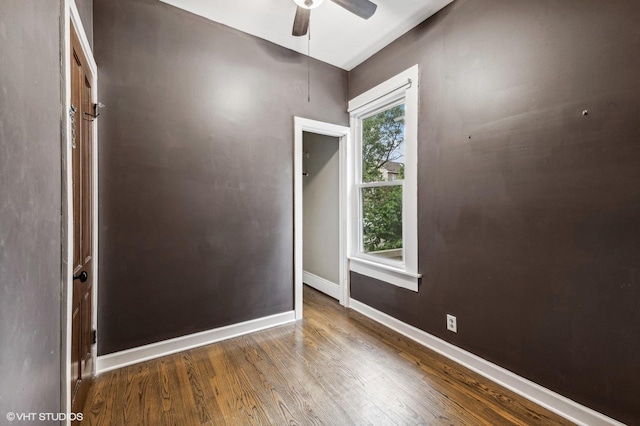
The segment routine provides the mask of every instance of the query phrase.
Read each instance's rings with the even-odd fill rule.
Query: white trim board
[[[590,426],[624,426],[624,424],[539,385],[529,380],[432,335],[399,320],[356,300],[350,299],[350,308],[436,352],[506,388],[551,411],[579,425]]]
[[[277,326],[284,325],[295,321],[295,311],[291,311],[277,314],[240,323],[175,338],[97,357],[97,369],[99,374],[138,363],[198,347],[237,337]]]
[[[340,289],[339,285],[316,275],[306,271],[303,271],[303,283],[304,283],[322,292],[335,299],[339,300],[341,295]]]

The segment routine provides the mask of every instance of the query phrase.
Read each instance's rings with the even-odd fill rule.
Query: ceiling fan
[[[303,36],[307,34],[309,25],[311,9],[318,7],[325,0],[293,0],[297,5],[296,15],[295,15],[292,34],[294,36]],[[331,1],[347,10],[364,19],[369,19],[375,12],[377,8],[377,5],[368,0],[331,0]]]

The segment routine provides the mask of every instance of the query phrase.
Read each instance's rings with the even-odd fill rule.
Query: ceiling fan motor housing
[[[306,9],[313,9],[319,6],[322,4],[324,0],[294,0],[295,3],[299,6]]]

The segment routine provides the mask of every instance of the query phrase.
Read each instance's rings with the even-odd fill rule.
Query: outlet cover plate
[[[452,332],[457,333],[457,320],[455,316],[448,314],[446,315],[447,323],[447,329]]]

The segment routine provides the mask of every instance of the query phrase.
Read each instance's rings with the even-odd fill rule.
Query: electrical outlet
[[[446,315],[447,323],[447,329],[452,332],[457,333],[457,320],[455,316],[448,314]]]

